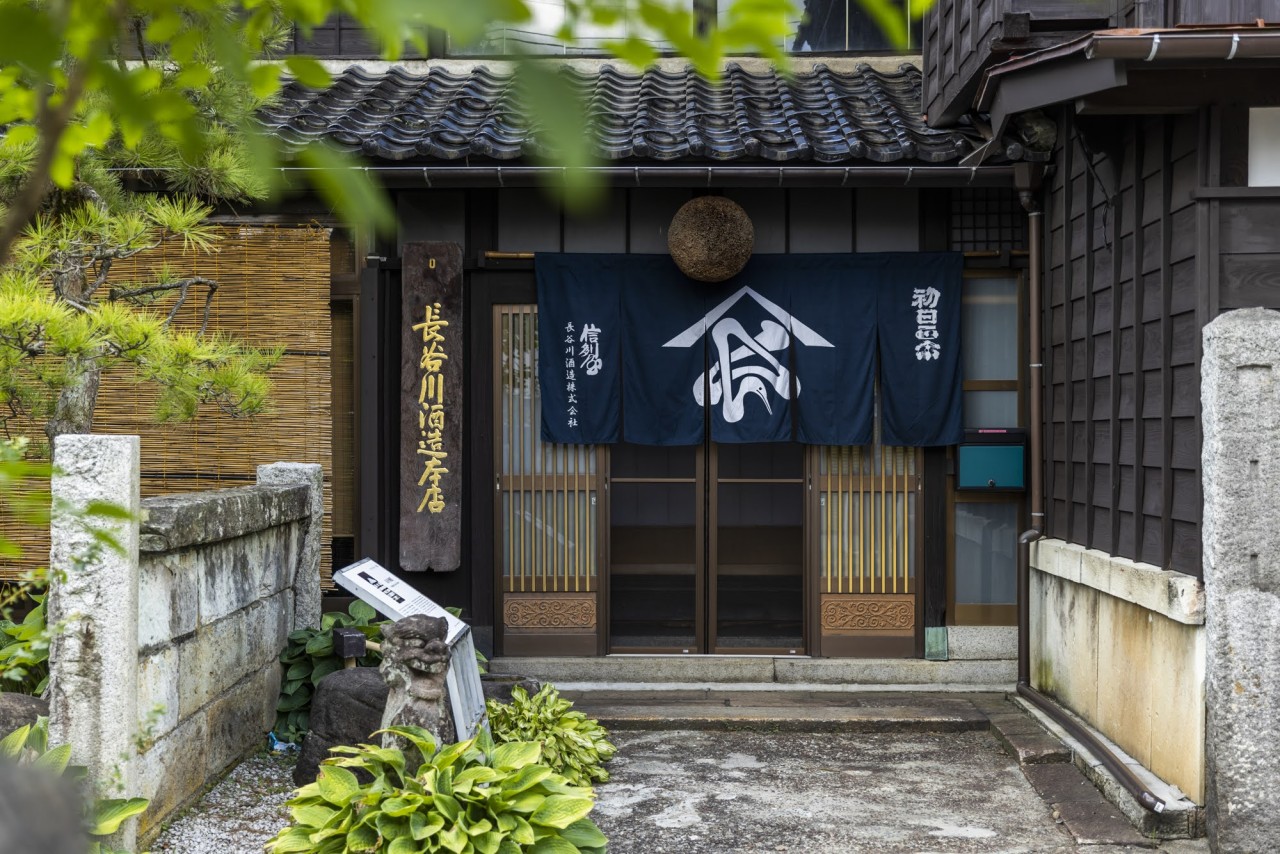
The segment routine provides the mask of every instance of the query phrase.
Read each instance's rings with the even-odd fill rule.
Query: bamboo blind
[[[818,452],[820,590],[824,593],[911,593],[918,550],[915,535],[915,449],[874,445],[861,447],[821,447]]]
[[[112,282],[147,282],[164,266],[175,276],[202,275],[220,283],[210,314],[209,332],[222,332],[253,346],[286,348],[284,357],[270,375],[273,384],[268,411],[252,418],[233,418],[207,407],[191,422],[157,424],[154,415],[155,389],[133,382],[124,370],[109,372],[103,379],[95,413],[94,432],[139,434],[142,441],[142,497],[252,484],[258,464],[282,461],[321,463],[325,477],[322,570],[323,584],[331,585],[332,446],[330,374],[331,329],[329,305],[330,263],[328,230],[310,227],[242,225],[221,227],[217,253],[183,253],[179,247],[165,247],[114,265]],[[30,531],[3,521],[1,531],[23,548],[25,565],[44,564],[48,553],[47,531]],[[197,329],[203,306],[203,293],[194,288],[174,323]],[[0,578],[13,577],[18,566],[0,570]]]
[[[598,455],[595,446],[544,444],[540,434],[541,415],[537,365],[537,308],[530,305],[495,306],[495,341],[501,349],[495,367],[497,454],[502,565],[505,590],[519,592],[589,592],[596,588],[598,533],[597,529]]]

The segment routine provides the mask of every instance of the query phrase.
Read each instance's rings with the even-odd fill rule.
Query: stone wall
[[[1195,578],[1054,539],[1043,539],[1032,545],[1030,599],[1031,679],[1033,686],[1078,714],[1137,761],[1198,804],[1205,803],[1205,618],[1203,585]]]
[[[122,503],[142,520],[112,520],[125,553],[102,549],[84,566],[74,565],[89,545],[81,523],[62,515],[53,524],[52,566],[67,569],[67,580],[52,587],[50,620],[68,620],[51,654],[51,738],[73,746],[73,761],[89,767],[100,792],[149,798],[151,807],[119,841],[127,846],[153,835],[164,821],[245,755],[261,747],[274,722],[281,673],[278,657],[294,627],[319,623],[320,465],[280,464],[259,467],[257,485],[138,501],[138,439],[125,436],[61,436],[54,452],[61,472],[53,480],[54,496],[78,507],[99,499]]]

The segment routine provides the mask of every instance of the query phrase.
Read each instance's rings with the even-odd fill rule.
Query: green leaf
[[[99,800],[95,805],[93,823],[89,831],[92,836],[104,836],[114,834],[123,822],[145,811],[149,800],[140,798]]]
[[[364,223],[381,234],[394,233],[397,221],[385,191],[378,187],[369,176],[368,172],[350,156],[318,144],[312,144],[298,152],[297,159],[302,166],[310,170],[309,178],[325,200],[347,221]]]
[[[344,663],[342,659],[334,657],[323,659],[317,662],[311,675],[311,680],[313,684],[317,685],[327,676],[344,668]]]
[[[0,757],[8,759],[17,759],[26,745],[28,736],[32,728],[30,725],[26,725],[7,735],[0,743]]]
[[[542,750],[541,745],[535,742],[514,742],[498,746],[495,750],[491,765],[498,770],[516,770],[532,764],[538,761]]]
[[[606,836],[601,832],[596,824],[589,819],[583,818],[573,823],[562,830],[560,836],[579,848],[600,848],[606,846],[608,841]]]
[[[314,828],[320,828],[325,826],[331,818],[337,814],[338,810],[323,804],[311,804],[309,805],[291,807],[291,814],[295,823],[300,825],[304,825]]]
[[[375,828],[364,824],[358,824],[349,831],[346,836],[346,850],[353,852],[372,851],[377,848],[379,841],[379,835]]]
[[[461,828],[455,827],[448,827],[440,832],[439,837],[442,846],[455,854],[460,854],[471,842],[466,834]]]
[[[269,843],[267,847],[271,854],[301,854],[301,852],[311,852],[316,849],[310,839],[310,828],[294,827],[283,830]]]
[[[326,633],[318,635],[310,640],[306,646],[306,653],[317,658],[327,657],[333,655],[333,639],[331,634]]]
[[[280,68],[277,64],[263,63],[248,69],[248,80],[253,94],[260,99],[264,99],[276,92],[279,86]]]
[[[432,797],[432,801],[437,811],[449,822],[456,822],[461,811],[459,802],[452,795],[435,794]]]
[[[32,766],[46,769],[57,775],[61,775],[68,765],[71,754],[71,745],[62,745],[44,753],[34,762]]]
[[[349,604],[348,611],[352,617],[361,622],[366,624],[377,618],[377,613],[374,608],[362,600],[356,599]]]
[[[0,65],[17,64],[36,72],[38,79],[46,79],[51,66],[61,58],[62,42],[57,26],[50,14],[51,6],[38,7],[33,4],[9,2],[0,5]]]
[[[537,841],[526,850],[531,854],[580,854],[579,849],[571,843],[558,836],[549,836]]]
[[[344,768],[334,765],[322,765],[316,782],[322,797],[329,802],[338,806],[345,806],[359,793],[360,787],[357,779],[354,774]]]
[[[113,502],[95,500],[89,502],[84,509],[84,515],[121,520],[131,520],[135,517],[129,510]]]
[[[527,765],[506,779],[502,784],[501,788],[504,794],[513,795],[524,791],[540,782],[552,774],[551,768],[541,765]]]
[[[529,819],[530,823],[562,829],[587,816],[594,805],[592,798],[563,795],[553,795],[548,797]]]
[[[388,854],[416,854],[420,851],[419,847],[411,837],[402,836],[393,839],[386,850]]]
[[[426,839],[440,831],[445,825],[445,819],[439,814],[434,812],[428,813],[419,811],[414,813],[410,816],[410,833],[413,839],[420,841]]]
[[[329,86],[332,81],[331,76],[319,61],[310,57],[298,55],[286,57],[285,63],[290,73],[304,86],[314,89],[323,89]]]

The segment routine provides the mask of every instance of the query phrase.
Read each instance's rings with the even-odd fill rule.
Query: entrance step
[[[998,700],[998,695],[977,695],[876,692],[744,691],[706,690],[647,691],[563,690],[561,695],[574,701],[576,709],[601,722],[606,728],[620,730],[751,730],[762,731],[868,733],[891,732],[956,732],[985,730],[988,726],[987,716],[975,706],[969,697],[982,696]]]
[[[490,671],[526,676],[557,685],[562,690],[627,690],[638,691],[702,689],[712,684],[722,689],[765,691],[771,690],[880,691],[1012,691],[1016,678],[1016,661],[999,659],[934,661],[918,659],[838,659],[797,656],[673,655],[615,655],[600,657],[505,657],[491,660]]]

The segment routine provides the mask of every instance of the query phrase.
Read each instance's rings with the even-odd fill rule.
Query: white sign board
[[[417,614],[446,619],[449,627],[446,640],[450,650],[450,661],[446,682],[459,741],[469,739],[483,727],[487,727],[484,694],[469,626],[377,563],[367,558],[335,572],[334,581],[385,616],[395,621]]]

